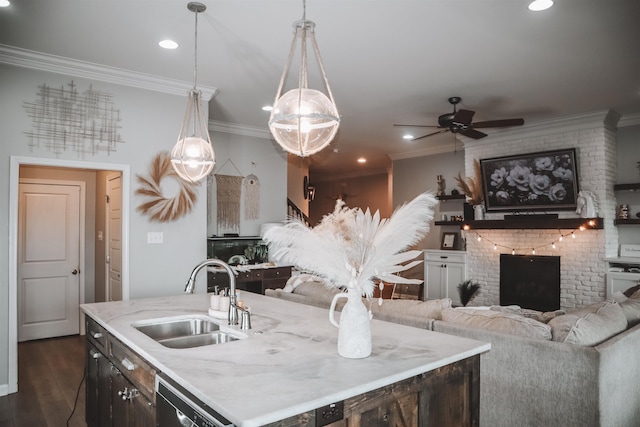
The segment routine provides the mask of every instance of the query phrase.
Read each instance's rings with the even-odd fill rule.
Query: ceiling
[[[526,124],[611,108],[624,116],[638,116],[640,107],[640,0],[557,0],[553,8],[543,12],[529,12],[526,0],[307,0],[306,17],[316,23],[316,37],[341,118],[340,132],[330,147],[311,159],[310,172],[314,176],[384,170],[393,158],[409,157],[453,149],[454,134],[448,133],[415,141],[401,139],[406,130],[419,137],[430,129],[393,127],[394,123],[436,125],[438,115],[453,111],[447,100],[450,96],[462,96],[461,108],[477,111],[473,121],[523,117]],[[0,44],[188,82],[193,82],[194,13],[187,11],[187,0],[14,0],[12,6],[0,9]],[[201,0],[208,8],[198,19],[198,83],[220,89],[210,105],[211,119],[241,128],[267,130],[268,114],[260,108],[273,102],[292,39],[292,23],[302,18],[302,0]],[[172,51],[159,48],[156,43],[166,37],[177,41],[181,47]],[[355,163],[360,155],[369,159],[363,166]],[[486,133],[493,134],[500,130],[486,129]],[[176,134],[181,118],[176,116]]]

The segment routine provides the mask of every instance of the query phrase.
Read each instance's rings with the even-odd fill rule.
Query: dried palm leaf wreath
[[[197,199],[197,194],[196,187],[199,185],[181,179],[174,171],[172,166],[169,153],[165,151],[157,154],[153,160],[148,178],[143,176],[137,175],[137,179],[141,186],[136,190],[136,194],[144,196],[149,200],[141,204],[136,209],[143,214],[149,216],[151,221],[164,222],[174,221],[190,212]],[[173,197],[164,197],[160,184],[165,177],[173,177],[180,187],[178,193]]]

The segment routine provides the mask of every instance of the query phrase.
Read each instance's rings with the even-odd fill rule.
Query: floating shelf
[[[435,224],[437,226],[461,226],[465,223],[462,221],[435,221],[434,225]]]
[[[640,190],[640,183],[631,183],[627,184],[618,184],[614,185],[614,190],[617,191],[625,191],[623,190],[629,191]]]
[[[437,196],[435,197],[439,200],[445,201],[450,200],[462,200],[466,198],[467,197],[462,194],[458,194],[460,195],[447,195]]]
[[[591,229],[603,229],[603,218],[561,218],[559,219],[528,219],[506,220],[493,220],[465,221],[462,226],[467,225],[472,229],[576,229],[590,221],[594,221],[594,225],[587,228]],[[626,220],[629,221],[639,221],[636,223],[640,224],[640,220]]]
[[[615,219],[614,221],[614,225],[640,225],[640,219]]]

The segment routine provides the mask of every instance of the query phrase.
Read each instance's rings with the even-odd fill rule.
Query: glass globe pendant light
[[[195,2],[189,2],[186,8],[195,13],[195,41],[194,64],[194,87],[189,93],[187,106],[177,142],[171,152],[171,165],[180,178],[195,183],[199,181],[209,174],[215,165],[215,157],[207,126],[208,119],[203,115],[201,101],[202,93],[196,89],[197,73],[197,14],[206,11],[206,5]]]
[[[301,157],[309,156],[320,151],[331,143],[337,132],[340,120],[337,109],[326,75],[314,33],[315,23],[305,19],[306,11],[306,1],[304,1],[304,8],[303,19],[293,23],[295,32],[290,51],[279,85],[269,122],[269,128],[276,142],[286,151]],[[312,46],[326,90],[327,94],[315,89],[309,88],[308,75],[308,59],[307,50],[309,43]],[[298,87],[288,91],[281,96],[285,81],[295,53],[298,41],[300,45],[300,67],[298,75]]]

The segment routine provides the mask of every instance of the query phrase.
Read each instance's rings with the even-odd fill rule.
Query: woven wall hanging
[[[147,201],[138,206],[136,209],[144,215],[148,215],[151,221],[160,222],[165,222],[174,221],[190,212],[197,199],[197,185],[180,179],[171,166],[170,156],[168,152],[164,151],[157,154],[153,159],[148,177],[136,175],[140,186],[135,193],[145,197]],[[162,193],[161,182],[165,177],[172,177],[179,185],[179,192],[173,197],[167,197]]]
[[[240,205],[243,176],[238,176],[222,175],[216,174],[217,198],[217,217],[218,227],[226,229],[239,231],[240,225]]]
[[[260,182],[257,176],[251,174],[244,178],[243,184],[244,196],[244,216],[246,220],[256,220],[259,218],[260,196]]]

